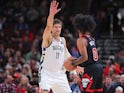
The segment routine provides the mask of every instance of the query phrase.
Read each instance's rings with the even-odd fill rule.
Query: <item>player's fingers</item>
[[[71,57],[73,60],[77,58],[74,57]]]
[[[55,7],[56,7],[57,1],[55,0],[52,1],[52,6]]]
[[[59,3],[58,1],[56,4],[56,9],[58,7]]]
[[[60,7],[57,11],[57,14],[61,9]]]
[[[76,71],[77,73],[82,75],[84,72],[84,68],[78,66],[76,69]]]
[[[76,60],[78,58],[74,57],[72,57],[71,56],[72,60]]]
[[[72,57],[71,61],[72,60],[73,61],[77,59],[78,58]]]

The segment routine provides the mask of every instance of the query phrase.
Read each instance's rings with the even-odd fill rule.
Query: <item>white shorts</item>
[[[50,72],[42,70],[41,72],[41,76],[39,84],[40,89],[45,90],[51,91],[49,90],[52,89],[53,93],[72,93],[72,92],[69,85],[67,78],[67,77],[64,71],[56,72]]]

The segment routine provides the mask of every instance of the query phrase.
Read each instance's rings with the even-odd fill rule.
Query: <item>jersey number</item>
[[[93,60],[96,61],[98,60],[98,53],[96,48],[94,48],[92,49],[93,55]]]
[[[60,54],[57,52],[56,53],[56,59],[59,59]]]

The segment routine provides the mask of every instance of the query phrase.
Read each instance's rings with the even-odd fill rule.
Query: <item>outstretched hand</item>
[[[50,5],[50,14],[54,15],[58,13],[61,9],[60,8],[58,9],[59,2],[58,2],[55,0],[53,0]]]

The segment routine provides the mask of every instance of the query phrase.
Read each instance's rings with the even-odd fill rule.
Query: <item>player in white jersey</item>
[[[53,93],[71,93],[71,91],[67,78],[64,67],[63,66],[64,60],[66,55],[66,58],[70,56],[70,55],[66,47],[66,42],[64,38],[65,37],[60,37],[60,35],[62,27],[62,22],[58,19],[54,19],[55,14],[57,14],[60,10],[61,9],[57,9],[59,3],[55,0],[51,2],[49,15],[47,20],[47,24],[43,34],[42,51],[41,64],[39,69],[39,73],[40,77],[39,86],[41,91],[39,92],[44,93],[49,93],[50,89],[52,89]]]

